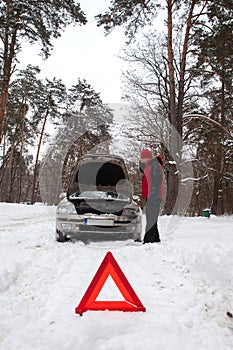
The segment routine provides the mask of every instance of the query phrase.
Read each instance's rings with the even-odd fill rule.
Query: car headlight
[[[57,213],[60,214],[76,214],[76,210],[74,205],[70,202],[66,202],[61,204],[60,204],[57,209]]]
[[[136,209],[132,208],[125,208],[123,211],[122,215],[125,216],[133,218],[137,217],[138,213],[138,211]]]

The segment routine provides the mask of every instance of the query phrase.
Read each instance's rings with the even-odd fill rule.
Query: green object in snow
[[[210,218],[211,211],[209,210],[211,209],[204,209],[203,212],[203,216],[209,218]]]

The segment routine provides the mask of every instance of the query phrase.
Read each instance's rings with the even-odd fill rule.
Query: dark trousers
[[[158,228],[158,222],[157,224],[158,219],[161,202],[161,200],[160,199],[156,199],[152,197],[148,198],[146,202],[146,230],[144,238],[143,243],[147,243],[160,242],[160,240]]]

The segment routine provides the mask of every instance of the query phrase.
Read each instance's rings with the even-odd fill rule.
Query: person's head
[[[140,159],[142,163],[146,163],[152,159],[153,157],[153,155],[150,149],[148,148],[146,148],[142,150],[140,155]]]

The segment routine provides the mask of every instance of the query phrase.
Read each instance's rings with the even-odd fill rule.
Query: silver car
[[[121,240],[132,239],[136,241],[141,241],[141,236],[142,214],[141,209],[133,197],[132,190],[124,160],[120,156],[113,155],[97,154],[99,155],[90,154],[82,157],[77,166],[65,197],[58,205],[56,215],[56,238],[58,242],[64,242],[70,239],[77,239],[85,242],[92,241]]]

